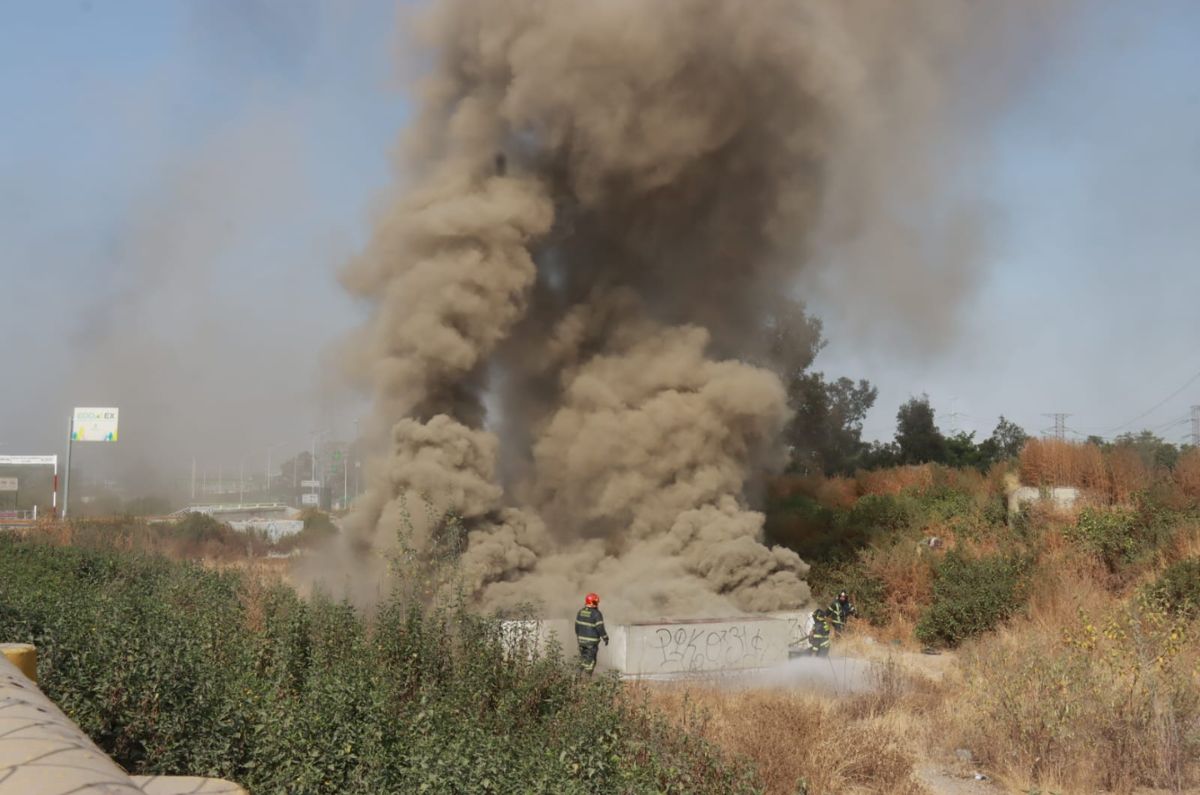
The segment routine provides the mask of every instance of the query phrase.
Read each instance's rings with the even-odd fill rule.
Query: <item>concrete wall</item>
[[[1079,498],[1079,489],[1072,487],[1049,487],[1041,488],[1030,486],[1019,486],[1010,492],[1008,498],[1008,508],[1010,513],[1014,514],[1020,511],[1022,506],[1041,501],[1051,502],[1055,508],[1064,510],[1072,508]]]
[[[766,616],[733,619],[701,620],[666,623],[640,623],[627,625],[623,658],[617,660],[617,666],[624,674],[641,675],[723,671],[767,667],[787,662],[792,628],[789,622]]]
[[[599,646],[598,670],[614,670],[627,675],[645,675],[734,670],[772,666],[786,661],[794,636],[803,630],[806,613],[793,612],[782,618],[771,616],[756,616],[734,619],[705,619],[674,622],[608,625],[610,644]],[[545,648],[550,638],[557,638],[565,658],[572,659],[578,653],[572,620],[504,621],[503,632],[511,649]]]
[[[812,628],[812,611],[817,609],[813,606],[803,610],[774,612],[769,614],[770,617],[786,622],[789,628],[789,648],[807,648],[807,637]]]
[[[574,621],[570,619],[543,619],[539,620],[511,620],[502,622],[502,632],[507,646],[511,649],[531,650],[535,647],[544,652],[552,638],[558,643],[564,657],[569,660],[578,657],[578,646],[574,630]],[[625,655],[626,637],[625,627],[620,625],[605,626],[611,640],[608,646],[601,644],[597,660],[598,670],[620,670]]]

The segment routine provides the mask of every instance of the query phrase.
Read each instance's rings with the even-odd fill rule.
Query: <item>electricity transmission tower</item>
[[[1195,447],[1200,448],[1200,405],[1193,405],[1190,407],[1191,415],[1191,444]]]
[[[1065,420],[1071,414],[1063,413],[1051,413],[1042,415],[1052,418],[1054,422],[1053,436],[1057,441],[1065,441],[1066,429]]]

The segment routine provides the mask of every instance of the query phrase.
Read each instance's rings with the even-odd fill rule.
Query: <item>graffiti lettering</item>
[[[759,629],[750,630],[746,625],[735,625],[719,629],[709,629],[692,627],[658,628],[650,645],[655,653],[655,661],[660,670],[696,672],[711,670],[752,667],[762,664],[765,650],[765,642]]]

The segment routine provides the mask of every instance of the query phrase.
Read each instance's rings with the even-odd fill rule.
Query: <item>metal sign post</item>
[[[71,468],[71,452],[75,434],[74,427],[75,418],[73,413],[69,421],[68,443],[65,462],[65,468],[63,482],[63,495],[62,518],[66,519],[68,515],[69,497],[69,484]]]

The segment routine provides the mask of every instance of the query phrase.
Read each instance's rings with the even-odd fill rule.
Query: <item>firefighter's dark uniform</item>
[[[831,621],[821,610],[813,615],[814,623],[808,637],[810,652],[816,656],[828,656],[831,640]]]
[[[856,615],[856,610],[849,600],[835,599],[829,608],[830,618],[830,622],[834,630],[841,632],[844,628],[850,617]]]
[[[602,614],[598,608],[585,606],[578,612],[575,623],[576,634],[581,658],[581,669],[590,674],[595,670],[599,643],[603,641],[607,643],[608,639]]]

